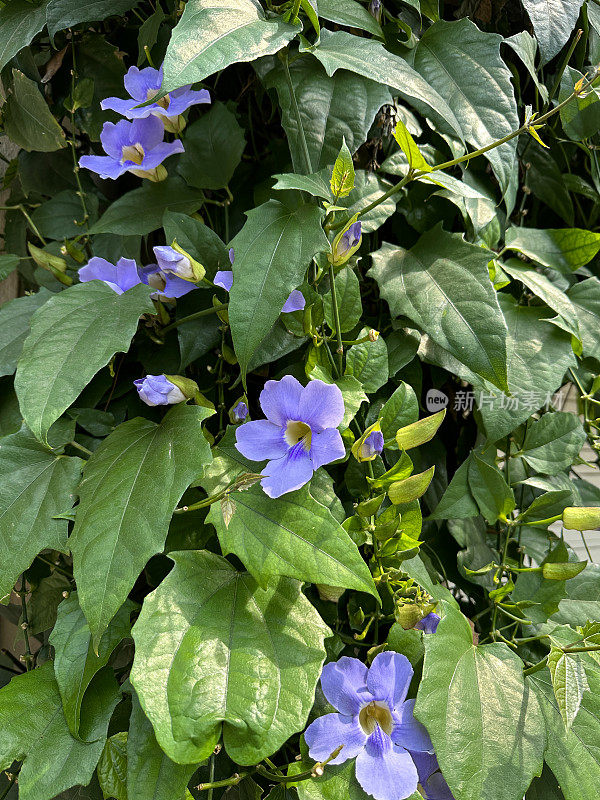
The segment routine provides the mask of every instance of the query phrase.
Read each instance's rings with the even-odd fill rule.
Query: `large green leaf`
[[[173,511],[185,490],[211,460],[210,449],[200,424],[212,412],[204,407],[181,405],[172,409],[159,425],[139,417],[122,424],[103,442],[86,464],[79,493],[80,497],[71,543],[80,604],[87,619],[96,645],[109,622],[124,602],[136,579],[150,557],[162,550]]]
[[[10,593],[20,573],[29,567],[36,555],[45,548],[64,550],[68,547],[67,521],[53,517],[69,510],[73,504],[82,465],[81,459],[57,455],[41,444],[25,429],[0,440],[0,473],[2,477],[0,484],[0,600]]]
[[[584,693],[590,689],[584,666],[579,654],[575,653],[571,654],[564,652],[561,648],[556,646],[551,636],[552,645],[548,659],[548,667],[550,671],[555,698],[558,704],[562,719],[567,729],[571,728],[580,708]],[[578,634],[574,634],[575,639]]]
[[[321,18],[352,28],[364,30],[374,35],[383,38],[383,34],[381,27],[372,14],[356,0],[319,0],[318,5],[318,13]]]
[[[566,294],[575,307],[576,318],[578,322],[584,357],[593,357],[600,361],[600,338],[598,334],[600,327],[600,280],[596,277],[592,277],[574,284]]]
[[[51,800],[64,790],[76,785],[89,783],[103,748],[110,717],[118,699],[117,686],[111,670],[99,675],[93,690],[86,699],[84,713],[86,737],[91,743],[81,742],[71,736],[63,714],[61,700],[54,674],[52,662],[47,662],[40,667],[15,677],[0,692],[0,726],[3,732],[0,742],[0,769],[8,769],[15,760],[25,760],[19,775],[19,800]]]
[[[317,171],[335,162],[343,139],[353,154],[365,141],[376,114],[383,105],[391,101],[391,95],[388,88],[364,76],[360,77],[344,69],[337,70],[331,77],[312,56],[306,54],[295,59],[289,68],[294,93],[311,164],[311,171]],[[296,172],[306,173],[302,139],[295,113],[294,104],[285,75],[284,68],[280,65],[262,77],[266,87],[276,87],[283,126],[288,139],[292,161]]]
[[[557,701],[554,695],[549,670],[531,676],[527,679],[538,697],[548,734],[548,740],[545,759],[555,775],[563,792],[565,800],[597,800],[600,781],[600,672],[589,670],[588,677],[591,691],[584,694],[579,712],[570,729],[566,729],[562,721]]]
[[[48,0],[43,1],[39,6],[34,6],[26,0],[14,0],[0,9],[0,70],[22,49],[29,44],[35,35],[41,31],[46,22],[46,8]]]
[[[56,32],[79,24],[83,22],[100,21],[110,16],[123,14],[139,4],[140,0],[110,0],[110,4],[103,0],[50,0],[48,4],[47,15],[48,32],[52,38]]]
[[[439,21],[427,29],[419,41],[414,58],[414,67],[443,98],[451,98],[451,107],[459,123],[463,139],[477,148],[484,147],[519,128],[519,121],[510,72],[500,57],[501,35],[481,32],[468,18],[453,22]],[[486,153],[502,189],[506,191],[512,179],[515,167],[516,139]]]
[[[72,735],[79,739],[81,707],[85,693],[94,677],[107,663],[113,651],[119,643],[130,634],[130,615],[135,605],[128,600],[117,613],[100,640],[97,654],[93,649],[91,632],[79,603],[77,593],[73,591],[58,607],[57,619],[49,640],[55,650],[54,667],[55,675],[61,696],[65,718]]]
[[[433,119],[441,129],[457,137],[461,137],[461,127],[453,111],[438,90],[434,87],[402,58],[389,52],[377,41],[357,36],[341,31],[331,32],[323,29],[319,46],[312,49],[313,54],[320,60],[330,77],[339,69],[347,70],[392,88],[398,94],[426,116]]]
[[[200,190],[187,186],[179,177],[171,177],[159,183],[147,181],[139,188],[126,193],[113,202],[99,220],[91,228],[92,234],[105,233],[113,233],[123,235],[141,235],[149,233],[161,227],[163,216],[166,210],[193,214],[203,203],[203,194]]]
[[[347,332],[353,329],[360,320],[362,309],[359,279],[351,268],[344,268],[335,277],[336,302],[340,324],[340,332]],[[332,295],[330,290],[323,296],[325,319],[330,328],[334,331],[336,330],[335,318]]]
[[[554,229],[549,230],[517,227],[512,227],[506,232],[506,248],[516,250],[541,264],[568,275],[572,272],[586,265],[596,254],[600,248],[600,233],[576,228]]]
[[[32,219],[41,235],[50,239],[60,240],[81,235],[84,229],[83,217],[84,215],[81,197],[75,190],[63,190],[44,203],[33,212]],[[98,201],[96,195],[89,193],[85,197],[90,224],[97,220]]]
[[[270,577],[282,575],[313,583],[320,583],[362,591],[378,596],[368,568],[354,543],[329,510],[312,498],[307,487],[285,495],[275,500],[268,498],[257,483],[248,490],[229,493],[229,500],[234,514],[226,521],[218,504],[212,506],[207,521],[215,525],[224,555],[234,553],[262,586],[267,586]]]
[[[248,212],[246,224],[231,243],[235,253],[235,261],[233,265],[234,283],[230,293],[229,318],[236,353],[243,375],[247,370],[252,356],[277,319],[290,292],[301,284],[312,258],[317,252],[330,249],[321,225],[322,211],[314,205],[302,205],[292,210],[278,201],[272,200]]]
[[[135,694],[132,699],[132,707],[127,744],[127,782],[128,796],[137,800],[183,800],[189,779],[196,769],[196,765],[181,765],[174,762],[163,752],[156,739],[152,725],[142,710],[138,699]]]
[[[494,524],[498,519],[505,520],[515,507],[515,500],[513,492],[506,482],[503,475],[495,464],[490,464],[474,452],[470,457],[468,469],[468,477],[469,489],[479,508],[481,513],[490,524]]]
[[[583,0],[523,0],[523,4],[530,18],[539,46],[541,57],[544,64],[552,59],[562,48],[566,43],[577,21]]]
[[[52,152],[66,146],[65,134],[51,112],[36,82],[27,77],[20,70],[12,69],[13,90],[9,95],[3,108],[3,118],[4,132],[13,142],[28,151],[34,151]]]
[[[299,588],[300,583],[283,577],[263,591],[247,573],[239,573],[224,559],[206,551],[170,553],[176,566],[154,593],[146,597],[140,616],[133,629],[136,651],[130,677],[163,751],[178,763],[196,763],[210,756],[222,733],[227,754],[239,764],[254,764],[278,749],[293,733],[303,728],[314,699],[314,692],[325,655],[323,640],[330,632]]]
[[[574,578],[566,582],[564,594],[560,602],[558,610],[552,617],[552,622],[574,625],[584,625],[589,621],[595,621],[600,620],[600,565],[590,564],[586,569]]]
[[[460,235],[449,234],[438,226],[421,237],[410,251],[387,244],[373,254],[373,266],[369,274],[378,282],[382,295],[389,305],[394,316],[406,316],[422,328],[431,338],[474,372],[501,388],[506,387],[507,373],[506,344],[506,327],[488,272],[489,252],[465,242]]]
[[[426,649],[422,680],[419,689],[415,711],[417,718],[426,725],[431,737],[440,766],[456,800],[520,800],[534,776],[541,774],[546,733],[536,696],[524,683],[522,660],[503,644],[474,645],[472,629],[467,619],[456,609],[444,602],[444,615],[435,635],[423,637]]]
[[[151,288],[141,284],[118,296],[109,286],[97,280],[76,285],[50,298],[32,318],[31,331],[24,344],[17,368],[15,386],[23,417],[36,437],[44,441],[51,425],[70,406],[93,377],[118,351],[126,352],[137,328],[139,317],[145,312],[155,312],[150,298]]]
[[[34,312],[52,296],[48,289],[42,288],[35,294],[28,295],[14,299],[3,305],[0,311],[0,375],[10,375],[14,373],[22,347],[30,327],[30,319]]]
[[[185,137],[185,151],[178,162],[178,171],[189,185],[202,189],[218,189],[226,187],[231,179],[236,168],[240,162],[245,145],[244,133],[234,114],[221,103],[215,103],[208,112],[186,129]]]
[[[286,45],[298,33],[298,27],[285,23],[281,17],[267,19],[260,3],[255,0],[190,0],[185,5],[184,12],[171,37],[164,62],[164,74],[163,89],[169,91],[184,85],[197,82],[234,63],[253,61],[262,56],[273,54]]]
[[[529,425],[519,454],[535,471],[550,475],[555,475],[564,470],[568,469],[579,454],[586,440],[585,432],[581,423],[575,413],[557,412],[543,415],[539,420],[535,420]]]
[[[364,391],[368,393],[374,393],[386,383],[389,377],[389,365],[386,341],[380,336],[374,342],[369,341],[354,345],[347,351],[345,375],[352,376],[360,382]],[[359,339],[364,337],[369,333],[367,328],[360,330]]]

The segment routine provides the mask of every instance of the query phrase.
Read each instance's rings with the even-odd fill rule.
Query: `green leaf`
[[[587,91],[583,96],[578,96],[561,108],[560,114],[562,127],[569,138],[576,141],[582,141],[595,135],[600,128],[600,98],[595,90]],[[559,97],[561,103],[573,94],[578,83],[585,78],[583,74],[568,65],[562,76]]]
[[[86,463],[71,543],[80,604],[91,629],[95,647],[110,621],[124,602],[136,579],[150,557],[162,550],[173,511],[185,490],[211,460],[210,449],[201,427],[202,421],[212,413],[208,408],[183,405],[172,408],[159,425],[145,419],[137,418],[121,424],[102,443]]]
[[[535,420],[528,426],[521,450],[519,454],[535,471],[550,475],[555,475],[569,468],[580,452],[586,440],[585,432],[581,423],[576,415],[566,412],[556,412],[543,415],[539,420]]]
[[[344,138],[350,151],[355,152],[365,141],[376,114],[383,105],[390,102],[391,94],[387,87],[365,77],[340,69],[331,77],[311,55],[307,54],[295,59],[289,67],[294,94],[299,110],[301,124],[311,163],[311,171],[319,170],[333,164],[339,152],[340,141]],[[294,171],[306,173],[306,166],[304,162],[302,135],[299,130],[292,97],[287,83],[283,66],[279,66],[262,77],[266,87],[277,90],[282,123],[288,139]],[[330,32],[323,30],[323,35]]]
[[[23,48],[31,42],[36,34],[40,32],[46,23],[46,8],[48,0],[35,7],[26,0],[13,0],[10,4],[3,6],[0,10],[0,70]]]
[[[59,193],[43,204],[33,212],[32,219],[41,234],[46,238],[60,240],[81,235],[84,231],[83,215],[84,216],[81,198],[75,190],[66,190]],[[97,217],[98,201],[95,195],[88,193],[86,197],[86,205],[90,218],[90,222],[94,222]]]
[[[557,781],[547,764],[544,764],[542,775],[538,778],[534,779],[526,794],[525,800],[564,800],[564,796]]]
[[[142,66],[147,57],[144,49],[145,45],[150,51],[157,41],[162,22],[167,18],[159,4],[157,3],[156,11],[146,18],[139,28],[138,33],[138,54],[137,67]]]
[[[435,436],[444,419],[446,412],[445,408],[443,410],[403,427],[396,431],[395,436],[396,443],[399,449],[404,450],[412,449],[428,442]]]
[[[561,383],[565,372],[574,362],[570,336],[565,332],[545,322],[552,314],[540,307],[519,306],[514,299],[502,293],[498,298],[508,328],[507,347],[508,383],[511,396],[517,398],[516,404],[508,402],[506,395],[500,395],[494,390],[486,390],[478,393],[480,400],[480,411],[484,426],[489,438],[495,440],[507,435],[528,418],[534,410],[545,406]]]
[[[528,31],[524,30],[504,39],[504,43],[513,49],[519,57],[527,69],[544,103],[548,102],[548,90],[544,84],[539,80],[535,63],[538,50],[538,46],[536,40]]]
[[[539,46],[542,64],[547,63],[564,47],[577,21],[583,0],[523,0],[523,4],[530,18]]]
[[[218,504],[212,504],[207,521],[215,526],[224,555],[234,553],[263,588],[269,583],[269,578],[282,575],[308,582],[325,584],[357,590],[377,596],[370,572],[356,546],[328,509],[312,498],[307,487],[273,500],[266,496],[260,485],[256,484],[247,490],[231,492],[228,496],[233,505],[233,514],[227,523]]]
[[[167,210],[186,214],[195,212],[203,203],[203,194],[200,190],[186,186],[182,179],[177,177],[171,177],[159,183],[147,181],[139,188],[126,193],[112,203],[99,220],[91,227],[91,233],[113,233],[123,235],[144,235],[161,227],[163,215]]]
[[[355,173],[352,156],[343,137],[341,148],[334,164],[330,182],[331,192],[336,203],[339,198],[345,197],[352,191],[355,181]]]
[[[30,79],[17,69],[12,69],[13,84],[12,91],[9,95],[3,108],[3,118],[4,132],[13,142],[28,151],[33,150],[38,151],[51,152],[66,146],[65,134],[51,112],[35,81]]]
[[[147,597],[133,631],[136,649],[131,678],[144,710],[153,725],[158,742],[167,755],[179,763],[196,763],[210,756],[220,737],[222,724],[224,744],[229,756],[239,764],[254,764],[278,749],[291,735],[304,727],[314,699],[314,693],[325,655],[323,639],[331,633],[301,591],[299,583],[284,577],[263,591],[248,574],[237,572],[225,559],[205,551],[171,553],[176,566],[155,591]]]
[[[210,110],[185,130],[185,151],[179,160],[177,169],[189,185],[201,189],[221,189],[228,185],[240,161],[246,144],[243,130],[238,123],[236,117],[223,103],[217,102],[211,106]]]
[[[530,228],[510,227],[506,235],[506,248],[520,252],[539,263],[567,275],[584,266],[595,256],[600,249],[600,233],[576,228],[552,229],[547,230]]]
[[[138,4],[140,0],[111,0],[110,5],[103,0],[49,0],[47,11],[47,17],[48,31],[51,38],[56,32],[79,24],[83,22],[100,21],[110,16],[123,14]]]
[[[567,185],[567,181],[560,166],[549,151],[530,139],[531,143],[527,151],[527,160],[531,165],[528,171],[528,185],[533,195],[548,205],[571,227],[574,223],[574,207],[572,198]]]
[[[392,503],[396,505],[412,502],[422,496],[426,491],[434,475],[435,467],[433,466],[424,472],[409,476],[400,481],[392,483],[388,490],[388,495]]]
[[[202,221],[181,212],[174,212],[167,210],[163,217],[162,222],[165,232],[166,241],[170,244],[174,241],[206,268],[208,277],[213,278],[217,270],[231,269],[227,247],[213,230]]]
[[[48,290],[42,287],[37,293],[14,299],[3,305],[0,310],[0,375],[10,375],[14,373],[21,350],[30,328],[30,320],[35,311],[47,301],[52,295]]]
[[[97,775],[105,798],[115,798],[115,800],[127,800],[127,788],[126,784],[127,770],[127,732],[119,732],[107,739],[97,767]]]
[[[461,128],[452,110],[435,88],[403,59],[387,51],[381,43],[341,31],[332,32],[322,29],[319,47],[312,49],[313,55],[322,63],[331,78],[339,69],[348,70],[385,86],[389,86],[405,100],[427,117],[432,119],[440,129],[455,136],[461,137]]]
[[[196,83],[234,63],[254,61],[263,56],[274,54],[294,38],[299,28],[283,21],[282,17],[266,18],[261,6],[256,0],[189,0],[185,6],[183,15],[174,30],[165,56],[163,90],[169,91],[187,84]]]
[[[127,779],[128,797],[138,800],[180,800],[184,797],[189,779],[196,770],[196,765],[181,765],[171,761],[158,745],[152,725],[144,713],[135,693],[132,698],[132,707],[127,744]]]
[[[155,313],[149,296],[152,289],[141,284],[118,296],[109,286],[99,281],[90,281],[73,286],[50,298],[33,316],[30,333],[25,341],[16,372],[15,387],[24,419],[36,437],[45,441],[50,426],[70,406],[93,377],[118,352],[126,352],[137,327],[139,318],[143,312]]]
[[[324,774],[313,779],[300,781],[296,784],[299,800],[345,800],[369,800],[370,795],[366,794],[358,782],[355,773],[355,760],[351,759],[338,766],[328,766],[324,768]],[[291,765],[289,771],[291,775],[297,774],[312,768],[314,761],[310,759],[304,745],[303,760]]]
[[[510,73],[500,56],[501,35],[480,31],[474,23],[466,18],[453,22],[440,20],[427,29],[419,41],[414,56],[414,66],[431,87],[443,97],[452,99],[452,108],[459,125],[462,138],[476,148],[484,147],[518,129],[520,125]],[[488,151],[485,155],[491,164],[504,194],[512,181],[515,165],[516,139]]]
[[[321,18],[347,27],[354,28],[368,32],[383,39],[383,33],[380,25],[364,6],[354,0],[319,0],[318,5],[318,13]]]
[[[77,110],[75,114],[76,125],[89,136],[92,141],[98,141],[102,127],[108,116],[115,120],[116,116],[101,110],[100,104],[103,99],[112,96],[119,96],[123,94],[123,80],[125,72],[125,64],[121,53],[118,48],[109,41],[103,32],[95,33],[87,32],[77,38],[75,44],[76,63],[79,82],[87,79],[93,81],[93,96],[91,106]]]
[[[235,261],[233,265],[234,283],[231,291],[228,311],[235,351],[244,376],[253,355],[276,321],[290,292],[301,284],[312,258],[317,252],[329,250],[329,244],[321,226],[322,211],[313,205],[302,205],[293,210],[273,199],[249,212],[244,226],[231,243],[235,253]]]
[[[537,271],[535,267],[524,264],[517,259],[510,259],[501,265],[504,271],[521,282],[535,295],[560,316],[552,321],[579,339],[580,334],[577,322],[577,315],[575,307],[567,295],[562,291],[544,275]]]
[[[552,615],[552,622],[574,625],[584,625],[590,620],[600,620],[600,566],[596,564],[590,564],[576,577],[566,582],[563,599],[561,597],[558,611]]]
[[[74,739],[69,732],[62,710],[61,699],[55,679],[52,662],[47,662],[40,667],[15,677],[0,692],[0,725],[3,735],[0,745],[0,769],[8,769],[15,760],[24,762],[19,774],[19,800],[51,800],[64,790],[76,785],[89,783],[103,748],[109,721],[118,698],[116,682],[110,669],[99,676],[93,692],[89,696],[85,711],[86,737],[93,741],[88,744]]]
[[[348,197],[340,199],[336,204],[347,209],[347,214],[349,218],[360,212],[361,216],[362,233],[367,233],[378,229],[396,210],[397,195],[392,195],[371,210],[362,215],[363,210],[375,199],[379,200],[382,194],[391,188],[391,184],[373,173],[362,170],[356,171],[354,188]]]
[[[439,225],[420,238],[412,250],[405,250],[386,244],[372,255],[373,266],[368,274],[378,282],[383,297],[388,303],[394,316],[406,316],[420,326],[431,338],[474,372],[501,388],[505,388],[507,379],[506,326],[488,271],[489,253],[483,249],[467,243],[458,235],[448,234]]]
[[[362,308],[359,279],[351,268],[343,268],[335,277],[336,298],[340,323],[340,329],[342,333],[352,330],[358,323],[362,314]],[[329,291],[323,297],[325,319],[332,331],[336,331],[335,319],[331,291]]]
[[[18,266],[20,260],[19,256],[8,254],[0,254],[0,281],[5,280]]]
[[[523,661],[503,644],[473,645],[473,630],[466,618],[455,608],[443,602],[444,614],[435,635],[424,636],[425,660],[415,710],[416,717],[428,728],[442,772],[455,797],[465,800],[501,800],[521,798],[534,776],[541,773],[546,734],[537,700],[523,680]]]
[[[588,675],[590,691],[585,693],[578,713],[570,729],[565,728],[554,692],[549,671],[545,670],[530,676],[527,680],[538,697],[548,735],[545,759],[559,782],[565,800],[596,800],[600,778],[600,674],[596,671],[590,671]]]
[[[431,168],[421,153],[411,134],[402,120],[398,119],[393,134],[396,141],[406,157],[409,169],[428,172]]]
[[[474,453],[470,460],[468,471],[469,488],[482,514],[490,524],[494,524],[498,519],[505,520],[510,513],[515,507],[515,500],[513,491],[506,482],[502,474],[495,465],[490,464]]]
[[[273,187],[274,190],[285,190],[294,189],[307,192],[313,196],[332,200],[330,187],[328,181],[328,170],[324,169],[318,172],[308,175],[301,175],[293,173],[276,174],[272,177],[278,181]]]
[[[0,600],[10,593],[20,573],[29,567],[37,554],[45,548],[64,550],[68,547],[68,521],[53,518],[72,507],[82,465],[82,460],[57,455],[42,445],[25,428],[18,432],[0,439],[0,472],[3,477],[0,488]]]
[[[419,408],[415,393],[410,385],[402,381],[383,406],[379,414],[379,419],[386,447],[393,449],[397,448],[395,437],[398,430],[417,421],[419,413]]]
[[[582,572],[587,567],[587,561],[575,562],[551,563],[546,563],[543,565],[542,572],[544,578],[550,580],[560,580],[564,581],[572,579]]]
[[[471,460],[470,455],[460,466],[454,474],[451,481],[437,506],[430,516],[430,519],[467,519],[479,516],[479,508],[471,492],[469,484],[469,468]]]
[[[574,284],[568,291],[567,295],[575,307],[575,312],[582,343],[584,357],[592,357],[600,361],[600,337],[598,337],[598,331],[600,324],[600,280],[596,277],[592,277]]]
[[[130,635],[130,616],[135,604],[128,600],[117,613],[100,640],[97,655],[92,646],[92,634],[80,606],[76,592],[72,592],[59,606],[55,625],[49,640],[55,650],[54,670],[63,705],[63,710],[68,727],[74,737],[81,738],[79,733],[81,706],[85,693],[96,674],[107,664],[112,653],[118,644]]]
[[[384,339],[380,335],[374,343],[370,341],[352,346],[347,352],[345,374],[355,377],[362,385],[363,390],[368,393],[374,393],[388,381],[389,373],[387,347]],[[367,335],[369,329],[365,328],[359,332],[358,338],[362,338]]]

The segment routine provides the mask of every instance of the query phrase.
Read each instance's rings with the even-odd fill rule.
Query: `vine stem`
[[[406,176],[359,212],[358,218],[362,217],[367,213],[401,190],[409,182],[442,170],[467,162],[500,146],[528,131],[529,125],[528,121],[514,131],[486,146],[458,157],[434,166],[429,170],[409,171]],[[536,126],[544,124],[550,118],[556,114],[574,99],[584,93],[592,84],[598,75],[599,71],[597,67],[591,76],[580,87],[575,89],[566,99],[544,114],[533,121]],[[335,230],[343,226],[346,222],[341,222],[331,227]]]
[[[73,105],[74,99],[76,68],[76,63],[75,46],[73,34],[71,30],[71,45],[72,59],[71,82],[71,105],[70,114],[71,128],[69,141],[73,162],[73,170],[78,189],[77,193],[80,199],[84,216],[83,220],[86,230],[89,234],[89,214],[84,192],[79,173],[80,169],[77,159],[75,137],[75,121]],[[85,245],[88,255],[92,255],[88,238],[86,238]]]
[[[161,329],[161,333],[166,333],[173,329],[174,329],[183,324],[208,315],[215,313],[228,307],[227,303],[223,304],[219,304],[212,307],[186,316],[174,321],[165,327]]]
[[[25,655],[24,659],[27,672],[31,669],[32,657],[28,630],[29,626],[28,614],[26,602],[26,580],[24,572],[21,579],[21,588],[20,592],[23,621],[21,625],[24,634],[25,648]]]
[[[329,276],[331,288],[333,314],[336,331],[337,343],[336,356],[337,354],[337,364],[340,377],[343,373],[343,358],[344,348],[342,340],[342,335],[340,327],[339,306],[338,308],[335,281],[334,269],[332,263],[329,266]]]

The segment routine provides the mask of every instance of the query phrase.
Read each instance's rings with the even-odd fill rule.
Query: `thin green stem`
[[[523,670],[523,674],[524,676],[533,674],[545,668],[547,664],[548,660],[548,656],[545,656],[541,661],[534,665],[530,667]]]
[[[292,8],[290,16],[290,20],[292,24],[298,21],[299,11],[301,3],[301,0],[294,0],[294,4]]]
[[[78,450],[89,456],[93,454],[91,450],[73,440],[73,441],[68,442],[69,445]]]
[[[252,774],[256,770],[252,770],[234,774],[229,778],[221,780],[204,783],[194,787],[199,791],[203,791],[207,790],[210,792],[214,789],[219,788],[223,788],[239,784],[244,778]]]
[[[292,108],[298,129],[298,135],[300,142],[302,155],[305,165],[306,174],[312,173],[312,165],[301,117],[289,69],[288,53],[286,49],[281,57],[284,69],[284,73],[290,94]]]
[[[70,580],[73,580],[73,576],[66,569],[55,563],[51,561],[44,556],[40,554],[35,557],[42,562],[49,566],[54,570],[66,577]]]
[[[70,113],[71,128],[69,141],[73,162],[73,169],[78,189],[77,193],[80,199],[84,216],[82,221],[86,229],[89,233],[89,214],[85,198],[85,193],[80,179],[79,168],[76,151],[75,134],[75,120],[73,108],[71,106]],[[72,59],[71,82],[71,100],[73,101],[75,87],[76,69],[75,42],[72,34],[71,43]],[[85,244],[89,256],[92,255],[88,239]]]
[[[333,314],[336,331],[337,343],[336,356],[337,354],[337,364],[340,377],[343,373],[343,357],[344,349],[341,332],[340,325],[339,308],[337,302],[337,298],[333,265],[329,264],[329,276],[331,288]]]
[[[227,308],[228,304],[219,304],[212,307],[186,316],[174,321],[165,327],[161,329],[161,333],[166,333],[173,329],[174,329],[183,324],[205,316],[208,316],[219,311]]]
[[[231,489],[231,484],[227,488],[196,503],[190,505],[186,505],[175,509],[174,514],[178,514],[185,513],[207,507],[221,500]]]
[[[24,572],[21,581],[21,588],[20,592],[22,612],[22,620],[21,627],[24,633],[25,651],[25,657],[24,659],[27,672],[31,669],[32,661],[33,659],[30,645],[29,632],[28,634],[29,624],[26,600],[26,580]]]
[[[554,82],[549,93],[548,104],[549,105],[559,88],[561,83],[563,74],[583,33],[583,29],[579,29],[575,34],[567,52],[561,63]]]

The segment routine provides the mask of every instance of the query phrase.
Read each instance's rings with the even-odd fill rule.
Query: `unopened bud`
[[[369,340],[369,341],[374,342],[378,340],[380,334],[379,331],[378,331],[374,329],[370,329],[368,334]]]
[[[600,507],[568,507],[564,509],[562,517],[564,528],[582,531],[587,530],[592,530],[600,527]]]

